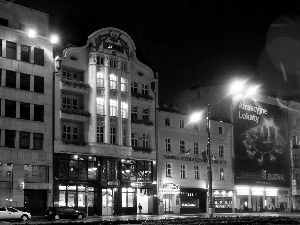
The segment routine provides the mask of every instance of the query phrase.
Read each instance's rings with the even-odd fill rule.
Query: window
[[[185,141],[180,140],[180,153],[185,153]]]
[[[105,115],[104,108],[104,98],[97,98],[97,114],[101,115]]]
[[[142,84],[142,95],[144,95],[148,96],[149,95],[148,90],[148,85],[146,84]]]
[[[15,130],[5,130],[5,147],[11,148],[15,148],[15,144],[16,132]]]
[[[170,126],[171,122],[170,123],[170,118],[167,118],[166,116],[165,121],[165,126]]]
[[[117,88],[117,76],[113,74],[112,73],[109,77],[110,81],[110,89],[112,89],[116,90]]]
[[[198,142],[194,142],[194,155],[199,155],[199,143]]]
[[[132,188],[122,188],[122,207],[124,208],[133,207],[134,205],[135,196],[136,190]]]
[[[166,163],[166,177],[172,177],[172,163]]]
[[[16,118],[16,102],[14,101],[9,100],[5,100],[5,116],[8,117],[12,118]]]
[[[199,166],[194,166],[194,175],[196,176],[194,176],[197,181],[199,178]]]
[[[67,79],[71,79],[71,73],[67,71],[63,71],[63,76],[62,77]]]
[[[180,128],[184,128],[184,120],[180,120]]]
[[[131,143],[132,147],[138,147],[138,134],[136,133],[131,133]]]
[[[64,97],[63,99],[63,103],[62,107],[64,108],[73,109],[78,109],[78,100],[76,99]]]
[[[30,47],[25,45],[21,45],[21,61],[28,62],[30,62]]]
[[[126,79],[122,77],[121,78],[121,91],[123,92],[127,92],[127,90]]]
[[[186,178],[186,165],[182,164],[180,166],[180,172],[182,180],[184,178]]]
[[[26,103],[20,102],[20,119],[30,120],[30,103]]]
[[[97,143],[104,143],[104,127],[102,126],[97,126]]]
[[[143,148],[149,148],[149,135],[147,134],[143,134],[142,139],[143,144]]]
[[[104,65],[104,57],[97,57],[97,64],[100,65]]]
[[[292,143],[293,145],[297,145],[297,135],[293,134],[292,137]]]
[[[294,164],[298,164],[299,163],[298,154],[293,154],[293,162]]]
[[[131,93],[134,94],[138,93],[138,86],[137,82],[133,82],[132,80],[131,85]]]
[[[17,55],[17,44],[12,42],[7,41],[6,44],[6,58],[14,60],[18,57],[16,57]]]
[[[121,176],[122,181],[136,181],[136,162],[133,160],[122,160],[122,165],[121,169],[122,177]]]
[[[133,120],[137,120],[138,118],[138,111],[137,106],[132,106],[131,115],[131,119]]]
[[[137,167],[137,181],[140,182],[148,182],[153,180],[152,173],[153,168],[152,163],[151,161],[138,161],[140,160],[136,161]]]
[[[43,77],[35,76],[34,77],[34,92],[40,93],[44,93],[44,79]]]
[[[122,130],[123,140],[123,145],[126,146],[127,144],[126,145],[127,141],[127,133],[125,129]]]
[[[142,113],[142,118],[144,121],[148,121],[149,119],[149,109],[147,108],[143,108],[143,113],[142,111],[143,115]]]
[[[110,99],[110,116],[112,116],[116,117],[117,115],[117,101],[113,99]]]
[[[116,128],[112,127],[111,127],[110,131],[111,130],[110,138],[111,144],[116,144]]]
[[[102,159],[102,166],[101,175],[101,179],[105,179],[110,180],[117,179],[117,171],[118,165],[117,160],[113,159]]]
[[[44,51],[43,49],[35,48],[34,49],[34,64],[35,64],[39,65],[44,66]]]
[[[19,134],[19,148],[24,149],[29,149],[30,147],[30,133],[28,132],[24,132],[20,131]]]
[[[223,181],[225,180],[224,172],[224,168],[220,168],[220,180]]]
[[[43,149],[43,145],[44,135],[40,133],[33,133],[33,149],[36,150],[41,150]]]
[[[25,164],[24,167],[24,181],[30,183],[47,183],[49,175],[48,174],[48,166],[36,165],[31,165]]]
[[[165,139],[165,144],[166,148],[164,149],[168,152],[171,152],[171,140],[169,139]]]
[[[34,121],[38,121],[43,122],[44,120],[44,106],[42,105],[36,105],[35,103],[34,108]]]
[[[77,140],[78,138],[78,128],[77,127],[73,127],[73,137],[72,135],[73,140]]]
[[[198,131],[198,125],[196,124],[194,124],[194,130],[197,131]]]
[[[223,134],[223,128],[222,127],[218,127],[218,132],[219,134]]]
[[[127,103],[125,102],[121,102],[121,115],[123,119],[126,119],[127,117]]]
[[[224,146],[219,146],[218,154],[219,158],[222,158],[220,159],[224,158]]]
[[[104,76],[102,72],[98,72],[97,75],[97,87],[104,87]]]
[[[2,39],[0,39],[0,57],[2,57]],[[2,25],[2,24],[1,21],[2,23],[2,18],[0,18],[0,25]]]
[[[30,75],[22,73],[20,75],[20,89],[23,90],[30,91]]]
[[[63,139],[71,139],[71,127],[69,126],[63,125]]]
[[[6,70],[6,87],[15,88],[16,88],[16,72],[8,70]]]

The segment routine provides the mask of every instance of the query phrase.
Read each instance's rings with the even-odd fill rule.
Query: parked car
[[[0,220],[21,220],[26,221],[31,218],[31,214],[30,213],[21,211],[12,207],[0,207]]]
[[[84,219],[82,218],[86,217],[86,213],[83,211],[76,210],[72,208],[53,207],[52,207],[48,208],[47,208],[44,215],[47,220],[49,220],[53,219],[58,220],[62,218],[73,219]]]

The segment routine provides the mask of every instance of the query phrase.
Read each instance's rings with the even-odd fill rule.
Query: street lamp
[[[207,170],[208,178],[208,194],[207,192],[208,200],[208,209],[209,217],[213,217],[213,205],[212,186],[212,165],[211,152],[210,133],[210,113],[209,104],[207,104],[207,114],[206,121],[207,143],[208,164]],[[198,112],[191,115],[191,122],[195,122],[199,120],[200,119],[202,114],[201,112]]]

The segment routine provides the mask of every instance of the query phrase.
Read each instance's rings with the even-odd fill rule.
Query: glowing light
[[[57,35],[51,35],[50,40],[51,43],[53,44],[57,44],[59,41],[59,39]]]
[[[202,113],[203,112],[197,112],[193,113],[190,117],[190,122],[193,123],[198,122],[200,119],[201,121]]]
[[[245,80],[243,81],[236,81],[231,84],[229,91],[230,94],[237,94],[243,90],[244,88],[244,86],[246,82]]]
[[[257,86],[250,87],[246,92],[245,97],[247,97],[252,96],[258,92],[259,86],[260,85],[255,85]]]
[[[28,35],[30,38],[34,38],[36,35],[36,31],[32,29],[28,30]]]

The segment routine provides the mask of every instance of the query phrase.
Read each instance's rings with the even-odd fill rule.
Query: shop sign
[[[236,172],[235,175],[235,184],[242,185],[260,185],[271,186],[288,187],[290,182],[288,173],[290,160],[289,155],[289,147],[287,121],[287,110],[278,106],[263,103],[248,99],[240,99],[235,106],[233,114],[234,132],[234,142],[235,158],[234,167]]]
[[[69,180],[68,183],[70,184],[83,185],[87,185],[88,183],[88,181],[79,181]]]
[[[139,183],[135,182],[136,183],[131,183],[131,186],[135,188],[139,188],[144,186],[144,184],[143,183]]]
[[[178,184],[168,183],[164,183],[163,185],[163,189],[166,189],[171,190],[169,189],[175,190],[179,190],[180,189],[180,185]]]

